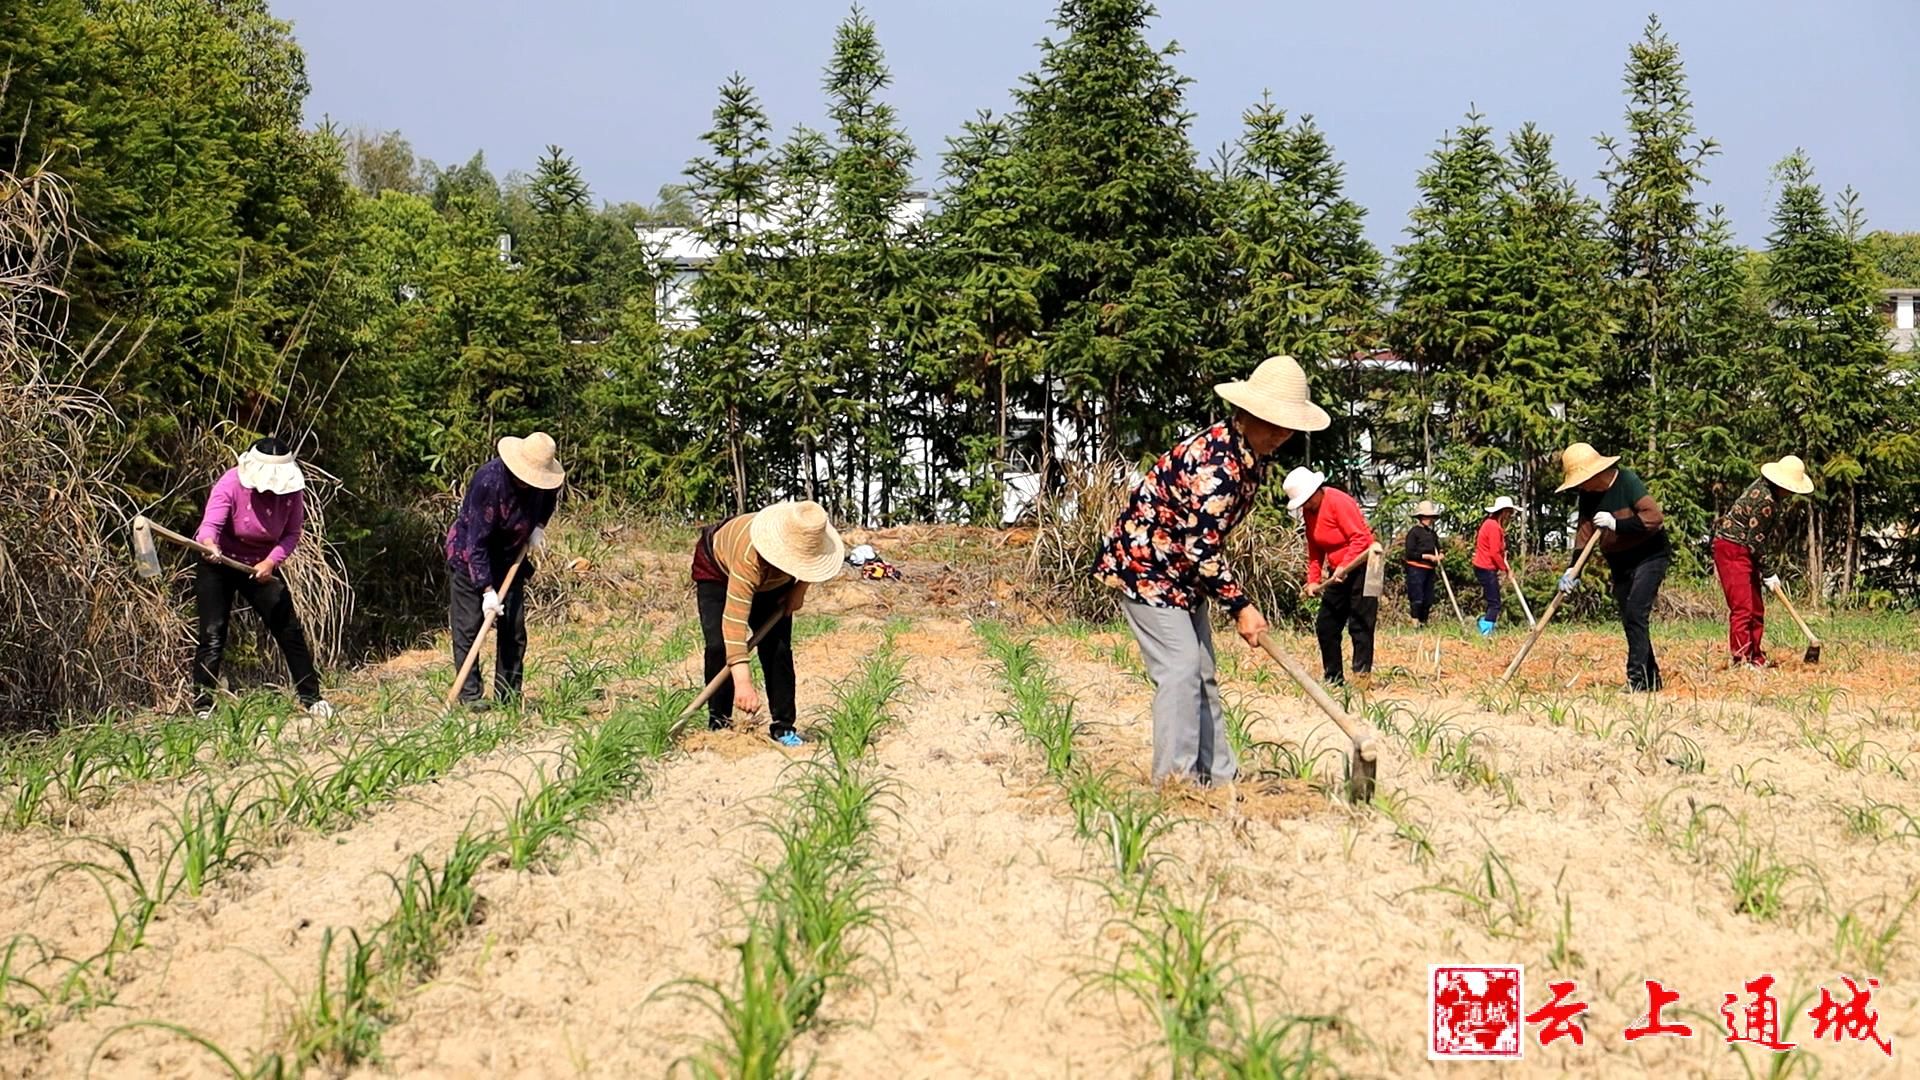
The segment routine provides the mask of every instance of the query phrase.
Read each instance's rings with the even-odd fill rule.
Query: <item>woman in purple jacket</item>
[[[323,719],[333,715],[333,707],[322,698],[319,678],[306,635],[278,569],[299,545],[304,522],[304,478],[294,454],[276,438],[258,440],[213,486],[195,538],[228,558],[253,565],[250,574],[207,559],[198,564],[195,585],[198,613],[198,634],[193,672],[196,691],[196,710],[205,715],[213,704],[234,596],[237,592],[260,615],[285,656],[299,700],[312,715]]]

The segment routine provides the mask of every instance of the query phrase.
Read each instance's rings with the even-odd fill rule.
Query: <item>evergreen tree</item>
[[[1411,213],[1407,243],[1398,248],[1396,302],[1389,332],[1396,351],[1415,368],[1416,379],[1409,398],[1395,408],[1395,416],[1408,419],[1418,432],[1422,462],[1431,479],[1437,448],[1489,445],[1489,433],[1477,408],[1482,382],[1493,373],[1501,349],[1495,302],[1496,246],[1501,225],[1501,191],[1507,168],[1480,113],[1468,112],[1466,123],[1443,139],[1416,181],[1422,197]]]
[[[1678,420],[1666,395],[1667,366],[1684,352],[1682,289],[1687,268],[1699,245],[1700,208],[1695,189],[1705,182],[1702,163],[1718,150],[1714,140],[1698,137],[1678,47],[1665,35],[1657,16],[1650,16],[1641,39],[1631,47],[1625,79],[1628,100],[1626,142],[1603,136],[1597,142],[1609,158],[1601,175],[1608,193],[1606,228],[1612,248],[1619,327],[1615,360],[1601,392],[1591,397],[1583,419],[1597,441],[1628,447],[1644,445],[1649,458],[1639,466],[1655,478],[1666,470],[1661,437]]]
[[[1497,337],[1493,362],[1466,376],[1461,398],[1503,468],[1495,480],[1520,492],[1524,515],[1535,527],[1526,530],[1524,541],[1539,549],[1559,509],[1548,502],[1557,474],[1555,453],[1569,441],[1565,404],[1591,394],[1607,352],[1611,329],[1606,292],[1606,253],[1598,222],[1598,207],[1560,173],[1552,158],[1552,139],[1529,122],[1509,139],[1505,185],[1500,197],[1492,267],[1491,324]]]
[[[910,370],[902,351],[902,335],[895,332],[909,288],[919,236],[905,223],[902,211],[908,200],[915,150],[893,107],[880,96],[892,82],[873,23],[856,6],[836,32],[834,51],[823,80],[836,133],[832,189],[837,242],[832,261],[847,297],[838,317],[838,381],[842,389],[836,412],[846,456],[847,516],[872,521],[874,488],[878,483],[884,515],[902,475],[896,411],[910,392],[899,376]]]
[[[751,86],[737,73],[722,86],[711,129],[702,136],[709,153],[692,161],[687,168],[690,193],[701,217],[693,232],[709,251],[708,261],[691,288],[692,326],[683,334],[679,349],[687,363],[681,390],[694,404],[690,413],[696,424],[691,430],[717,436],[726,448],[735,513],[745,513],[749,498],[758,494],[750,474],[749,456],[769,327],[762,315],[764,256],[762,237],[772,206],[769,122]]]
[[[574,162],[558,146],[547,146],[526,193],[533,218],[520,253],[544,313],[553,319],[563,340],[576,342],[598,336],[600,332],[593,324],[594,279],[590,263],[591,199],[589,188]]]
[[[1356,402],[1365,394],[1357,363],[1373,346],[1378,332],[1379,253],[1363,235],[1365,210],[1344,194],[1344,171],[1324,135],[1309,117],[1289,126],[1286,114],[1267,97],[1243,115],[1244,130],[1223,169],[1223,182],[1212,201],[1216,207],[1213,229],[1220,246],[1221,265],[1216,272],[1216,303],[1223,314],[1225,347],[1207,374],[1210,378],[1242,378],[1251,365],[1270,355],[1293,355],[1309,372],[1343,376],[1338,382],[1324,377],[1316,384]],[[1337,416],[1334,430],[1324,437],[1350,471],[1344,482],[1357,483],[1358,441],[1344,417]]]
[[[1156,11],[1146,0],[1061,0],[1053,22],[1065,37],[1041,41],[1042,66],[1018,88],[1014,148],[1036,235],[1032,257],[1043,272],[1039,286],[1045,371],[1062,386],[1083,441],[1095,436],[1101,454],[1152,449],[1212,411],[1204,379],[1196,377],[1200,348],[1199,284],[1189,275],[1204,264],[1202,181],[1195,167],[1183,97],[1186,81],[1170,64],[1177,47],[1154,48],[1144,30]]]
[[[1828,581],[1827,559],[1836,546],[1842,554],[1840,588],[1849,591],[1858,568],[1859,535],[1858,486],[1868,478],[1868,464],[1891,419],[1884,411],[1897,392],[1889,367],[1885,333],[1877,313],[1878,297],[1873,269],[1860,247],[1854,205],[1848,199],[1839,220],[1828,210],[1808,159],[1797,150],[1775,168],[1780,194],[1772,219],[1764,284],[1773,319],[1762,382],[1769,407],[1780,410],[1773,427],[1798,434],[1811,473],[1825,482],[1808,521],[1808,576],[1823,592]]]
[[[801,127],[779,149],[772,174],[779,196],[762,240],[768,248],[763,301],[772,364],[763,387],[768,405],[763,433],[770,464],[781,469],[780,484],[828,504],[842,521],[849,510],[847,478],[830,492],[823,483],[822,458],[829,467],[827,478],[832,480],[836,437],[846,426],[835,421],[846,407],[848,391],[839,357],[848,339],[841,327],[856,299],[835,272],[831,257],[840,241],[833,183],[835,152],[822,133]]]

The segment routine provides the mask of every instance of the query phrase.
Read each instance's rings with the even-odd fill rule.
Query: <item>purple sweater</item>
[[[212,488],[195,539],[214,546],[223,554],[240,562],[256,564],[264,560],[278,565],[292,554],[301,539],[305,515],[303,491],[284,495],[249,490],[241,484],[237,467],[224,473]]]

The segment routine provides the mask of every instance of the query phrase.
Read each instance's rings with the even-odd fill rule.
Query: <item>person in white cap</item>
[[[1420,500],[1413,512],[1415,523],[1409,530],[1405,539],[1404,563],[1406,572],[1406,589],[1411,617],[1420,626],[1426,627],[1434,600],[1434,581],[1444,557],[1434,526],[1442,512],[1442,508],[1430,500]]]
[[[1811,494],[1814,484],[1799,456],[1789,455],[1761,466],[1761,476],[1752,482],[1715,525],[1712,550],[1716,571],[1729,607],[1729,643],[1733,665],[1770,666],[1763,647],[1765,590],[1780,587],[1779,577],[1766,571],[1766,557],[1773,554],[1786,533],[1784,526],[1793,496]]]
[[[1507,557],[1505,527],[1518,509],[1509,496],[1499,496],[1488,509],[1476,535],[1475,549],[1472,562],[1476,577],[1483,591],[1485,610],[1477,625],[1483,637],[1491,637],[1498,624],[1502,609],[1503,593],[1500,574],[1511,572]]]
[[[298,699],[315,717],[332,717],[334,708],[321,696],[321,683],[303,627],[279,569],[301,542],[305,518],[304,475],[292,450],[275,437],[257,440],[212,487],[195,538],[221,555],[254,566],[250,574],[204,558],[195,571],[195,591],[198,627],[193,670],[196,710],[204,715],[211,709],[225,649],[233,599],[238,593],[260,617],[284,654]]]
[[[834,579],[840,572],[846,549],[824,508],[814,501],[780,502],[750,514],[740,515],[703,529],[696,542],[691,571],[705,644],[705,669],[708,682],[727,669],[732,675],[708,701],[710,729],[728,728],[734,711],[757,713],[761,700],[752,678],[748,644],[753,633],[767,627],[757,647],[766,683],[770,738],[788,748],[805,745],[796,730],[797,708],[791,616],[801,610],[810,585]]]
[[[533,559],[526,558],[510,590],[502,591],[503,580],[518,555],[544,547],[544,529],[552,517],[566,473],[557,460],[555,441],[543,431],[524,438],[509,436],[497,441],[498,455],[475,471],[447,534],[446,550],[450,579],[450,622],[456,671],[465,658],[489,613],[496,613],[495,698],[504,702],[521,694],[526,643],[525,590],[536,569]],[[480,703],[483,686],[479,663],[475,665],[459,692],[459,701],[471,705]]]
[[[1573,561],[1596,530],[1605,532],[1600,544],[1612,577],[1612,590],[1627,643],[1626,672],[1629,691],[1656,692],[1664,685],[1650,638],[1650,618],[1671,559],[1671,544],[1664,526],[1664,512],[1636,472],[1618,466],[1618,456],[1603,456],[1588,443],[1575,443],[1562,452],[1563,482],[1556,491],[1578,490],[1578,520]],[[1570,593],[1578,584],[1571,567],[1560,579],[1560,591]]]
[[[1153,778],[1185,777],[1202,784],[1226,782],[1237,776],[1237,761],[1227,736],[1215,669],[1215,656],[1206,607],[1209,600],[1219,604],[1248,645],[1256,647],[1268,624],[1235,577],[1224,555],[1226,538],[1250,511],[1273,454],[1297,431],[1320,431],[1330,424],[1328,415],[1309,400],[1306,374],[1290,356],[1265,359],[1248,380],[1216,384],[1215,391],[1234,408],[1231,417],[1184,439],[1155,462],[1132,491],[1129,502],[1104,543],[1093,570],[1094,578],[1122,594],[1121,610],[1132,629],[1156,689],[1153,707]]]
[[[1346,681],[1341,649],[1343,630],[1351,635],[1353,647],[1353,676],[1363,688],[1370,679],[1379,599],[1364,595],[1364,569],[1358,569],[1336,582],[1331,576],[1373,547],[1374,536],[1356,500],[1346,492],[1326,485],[1326,476],[1303,466],[1293,470],[1283,482],[1289,509],[1300,511],[1305,529],[1307,555],[1305,595],[1321,599],[1315,627],[1322,660],[1323,682],[1338,686]]]

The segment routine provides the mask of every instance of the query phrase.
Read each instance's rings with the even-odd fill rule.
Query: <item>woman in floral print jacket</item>
[[[1155,780],[1184,775],[1201,783],[1224,782],[1236,776],[1237,764],[1225,733],[1205,603],[1210,597],[1234,618],[1238,634],[1253,646],[1268,626],[1237,581],[1223,554],[1226,537],[1246,516],[1267,473],[1267,460],[1297,431],[1322,430],[1330,423],[1327,414],[1309,401],[1306,375],[1291,357],[1273,357],[1262,363],[1249,380],[1216,385],[1216,392],[1235,407],[1231,418],[1185,439],[1157,461],[1134,489],[1128,504],[1104,544],[1093,571],[1094,578],[1122,594],[1121,608],[1135,635],[1156,690],[1153,712]]]

